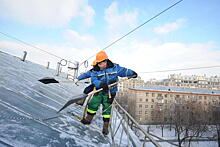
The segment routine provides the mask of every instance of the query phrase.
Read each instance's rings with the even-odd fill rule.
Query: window
[[[151,99],[152,102],[154,102],[154,99]]]
[[[142,98],[140,98],[139,101],[142,102]]]
[[[149,93],[146,93],[146,95],[147,97]]]
[[[145,114],[148,114],[147,110],[146,112],[145,110]]]
[[[148,102],[148,99],[144,100],[147,102]]]
[[[145,108],[148,108],[148,105],[145,105]]]
[[[139,108],[142,108],[142,104],[139,104]]]
[[[152,93],[152,97],[156,96],[155,95],[155,93]]]
[[[151,105],[151,108],[153,108],[153,105]]]
[[[139,111],[139,114],[142,114],[142,111]]]

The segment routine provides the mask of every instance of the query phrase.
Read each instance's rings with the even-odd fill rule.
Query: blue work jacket
[[[115,64],[112,65],[114,66],[105,69],[103,70],[94,71],[94,69],[91,73],[91,80],[92,84],[94,84],[97,89],[101,88],[101,85],[99,85],[103,82],[109,85],[112,84],[111,81],[116,81],[116,82],[118,81],[118,77],[128,77],[133,75],[134,73],[134,71],[120,66],[121,65]],[[109,90],[111,91],[109,92],[114,93],[118,91],[118,90],[117,86],[115,86]],[[103,91],[106,93],[109,91]]]
[[[88,71],[83,73],[79,76],[76,78],[79,80],[83,80],[91,77],[91,74],[92,70],[90,70]]]

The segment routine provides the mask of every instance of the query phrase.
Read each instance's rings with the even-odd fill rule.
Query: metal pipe
[[[25,50],[24,53],[22,61],[24,62],[26,58],[27,54],[27,52]]]
[[[49,69],[50,62],[47,62],[47,69]]]
[[[139,127],[139,128],[144,134],[156,147],[160,147],[160,145],[146,132],[133,118],[121,105],[120,106],[116,100],[114,101],[119,108],[125,113],[128,118],[129,116],[129,120],[130,118],[131,120],[135,125]]]

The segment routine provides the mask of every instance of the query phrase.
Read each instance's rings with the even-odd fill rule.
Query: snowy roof
[[[89,126],[84,126],[75,118],[68,115],[67,111],[75,112],[82,116],[82,107],[73,105],[64,110],[62,115],[57,114],[57,111],[70,99],[75,95],[81,94],[85,86],[85,85],[76,86],[75,84],[64,83],[56,84],[50,84],[46,85],[39,82],[38,80],[44,77],[53,77],[57,79],[62,79],[56,76],[56,71],[51,69],[47,69],[43,66],[26,61],[22,62],[19,58],[0,52],[0,133],[0,146],[74,146],[102,146],[109,143],[108,137],[104,137],[101,132],[102,119],[97,119]],[[53,117],[55,118],[47,120],[44,118],[49,118]]]
[[[165,86],[151,85],[147,85],[143,87],[130,88],[134,90],[136,90],[157,91],[168,92],[183,93],[197,94],[201,94],[216,95],[220,95],[220,90],[207,89],[191,88],[179,87],[169,86]]]

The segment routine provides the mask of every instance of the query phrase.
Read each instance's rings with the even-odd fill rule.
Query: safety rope
[[[87,109],[88,108],[88,104],[93,96],[95,94],[91,94],[86,102],[86,103],[83,113],[83,120],[85,118]]]
[[[57,58],[62,59],[64,59],[54,54],[44,50],[31,44],[26,42],[11,35],[1,32],[0,31],[1,34],[9,38],[11,38],[20,42],[26,45],[41,51],[46,53]]]
[[[173,7],[183,1],[184,0],[180,0],[178,1],[172,5],[160,12],[146,21],[130,31],[121,37],[117,39],[102,49],[103,51],[105,50],[114,44],[121,40],[135,31],[151,21],[159,16]],[[95,54],[91,56],[82,62],[79,66],[80,66],[90,59],[95,56]]]
[[[30,118],[26,117],[20,117],[6,116],[0,115],[1,120],[2,119],[17,120],[34,120],[45,121],[53,119],[60,117],[60,115],[53,116],[53,117],[40,118],[28,117]]]
[[[69,117],[68,112],[67,114],[65,113],[59,113],[59,115],[57,116],[53,116],[45,118],[36,118],[30,115],[31,114],[26,114],[25,112],[21,112],[18,110],[15,109],[18,109],[13,107],[15,106],[8,106],[15,110],[18,111],[23,114],[28,116],[26,117],[28,118],[22,117],[16,117],[4,116],[0,115],[0,118],[4,119],[17,120],[33,120],[38,122],[52,129],[57,131],[58,130],[60,132],[64,132],[70,135],[74,135],[70,133],[61,129],[55,128],[47,123],[44,122],[44,121],[53,119],[63,116]],[[37,101],[30,97],[22,93],[24,96],[24,97],[29,99],[34,102],[43,106],[47,109],[57,112],[58,111],[54,109],[49,107],[50,106],[45,105],[42,103],[38,101]],[[99,130],[99,128],[92,126],[90,127],[94,129],[101,131],[102,130]],[[2,104],[4,105],[8,105],[3,102]],[[78,117],[77,115],[74,117]],[[46,106],[48,107],[45,107]]]
[[[27,118],[27,119],[36,121],[37,122],[50,128],[55,131],[59,132],[59,133],[63,132],[69,135],[76,135],[74,134],[73,134],[68,131],[63,130],[59,128],[55,128],[55,127],[49,124],[44,122],[44,120],[47,120],[52,119],[52,117],[48,118],[45,118],[43,121],[43,119],[32,118]],[[3,117],[4,119],[19,120],[23,120],[20,118],[12,117],[8,117],[0,116]],[[86,142],[87,140],[84,139],[78,136],[74,136]],[[23,114],[29,116],[27,117],[31,117],[29,115],[24,112],[22,112]],[[61,115],[64,114],[63,112]],[[97,129],[96,127],[95,129]]]
[[[32,116],[29,114],[27,119],[32,120],[39,122],[42,122],[43,125],[47,125],[46,126],[51,128],[51,126],[47,124],[44,123],[44,121],[52,119],[55,119],[55,117],[57,118],[63,116],[69,117],[70,115],[67,114],[69,113],[58,113],[60,114],[56,117],[57,116],[53,116],[46,118],[36,118]],[[42,105],[43,107],[49,110],[51,110],[57,113],[57,110],[53,108],[52,108],[45,104],[36,100],[33,98],[27,95],[20,91],[18,92],[13,91],[10,89],[6,87],[5,88],[13,92],[24,95],[24,98],[28,99],[34,102],[35,103]],[[2,119],[20,120],[24,120],[23,117],[15,117],[5,116],[1,116]],[[102,130],[99,130],[99,128],[92,126],[90,127],[94,129],[101,131]],[[78,119],[80,119],[80,116],[72,114],[72,116],[74,116]],[[72,135],[73,134],[67,133],[68,134]],[[62,131],[60,128],[59,131]],[[11,109],[15,109],[14,107]],[[25,112],[20,112],[23,113]],[[4,102],[3,104],[5,104]],[[77,107],[76,109],[78,109]],[[25,115],[27,115],[26,113]],[[63,132],[65,132],[64,130]],[[75,112],[75,109],[74,110]]]
[[[173,69],[165,70],[153,71],[139,72],[140,73],[146,74],[147,73],[155,73],[164,72],[177,71],[189,70],[200,69],[212,68],[216,68],[220,67],[220,65],[214,65],[216,66],[212,66],[198,67],[185,68],[179,69]]]
[[[72,115],[79,117],[77,118],[82,118],[80,120],[84,118],[86,114],[85,115],[87,107],[87,106],[89,102],[89,101],[93,96],[93,95],[98,93],[99,92],[103,90],[103,88],[102,88],[98,90],[94,90],[88,94],[90,96],[88,100],[87,101],[85,109],[84,107],[83,117],[78,116],[78,115],[74,114]],[[114,101],[114,99],[111,105],[110,105],[103,111],[99,114],[98,114],[94,117],[93,121],[100,117],[101,117],[102,114],[112,107],[112,105]],[[108,86],[109,88],[110,89],[116,86],[118,85],[116,84],[118,84],[125,81],[130,79],[131,78],[127,78],[123,79]]]

